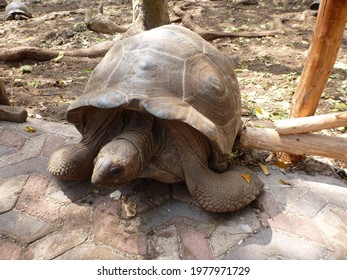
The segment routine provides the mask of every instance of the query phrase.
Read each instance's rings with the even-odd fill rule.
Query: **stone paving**
[[[311,176],[297,172],[287,172],[276,167],[271,167],[271,173],[268,177],[259,171],[259,175],[265,184],[265,190],[256,202],[235,213],[219,214],[207,213],[196,205],[189,194],[184,184],[164,185],[149,180],[137,181],[120,189],[122,196],[118,201],[109,195],[116,190],[96,188],[89,182],[68,183],[59,181],[49,175],[46,168],[48,158],[54,150],[66,144],[79,141],[79,133],[71,126],[30,119],[27,123],[17,124],[4,122],[0,123],[0,259],[184,259],[347,259],[347,185],[335,176]],[[127,210],[132,202],[137,205],[135,217],[129,217]],[[29,125],[37,131],[29,133],[24,129]],[[292,185],[282,185],[280,179],[290,183]]]

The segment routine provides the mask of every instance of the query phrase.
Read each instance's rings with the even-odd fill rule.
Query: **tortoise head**
[[[141,157],[135,143],[133,143],[125,139],[119,138],[121,139],[115,139],[103,147],[100,151],[94,162],[94,168],[91,181],[94,185],[107,186],[122,185],[127,183],[138,177],[143,168]]]

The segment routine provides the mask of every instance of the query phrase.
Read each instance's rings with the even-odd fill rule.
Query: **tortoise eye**
[[[124,172],[124,168],[120,166],[114,166],[116,167],[111,167],[106,177],[109,178],[119,177],[119,175],[120,175]]]

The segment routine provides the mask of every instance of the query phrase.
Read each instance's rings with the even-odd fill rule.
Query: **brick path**
[[[123,195],[137,204],[137,216],[128,219],[124,211],[126,204],[124,200],[115,200],[109,196],[115,189],[97,189],[89,183],[64,183],[52,178],[46,170],[47,159],[53,151],[64,144],[78,141],[79,135],[74,127],[37,120],[31,120],[25,124],[0,123],[0,259],[347,259],[347,186],[339,179],[332,177],[316,176],[312,177],[301,173],[287,173],[273,166],[270,176],[259,175],[265,184],[265,190],[256,203],[235,213],[223,214],[208,213],[196,206],[183,184],[168,186],[149,181],[142,182],[138,181],[121,189]],[[29,133],[24,130],[28,124],[36,129],[36,133]],[[291,186],[278,183],[282,179],[290,182]]]

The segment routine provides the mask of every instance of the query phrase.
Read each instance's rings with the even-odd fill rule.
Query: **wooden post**
[[[327,81],[332,71],[340,46],[347,18],[347,0],[321,0],[317,20],[312,40],[311,45],[297,89],[292,101],[292,107],[290,117],[294,118],[299,117],[310,116],[314,114],[317,107],[318,103]]]

